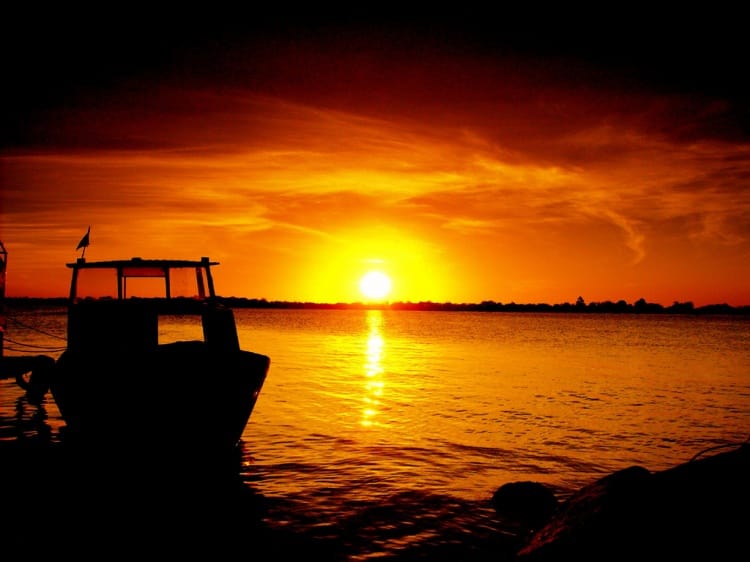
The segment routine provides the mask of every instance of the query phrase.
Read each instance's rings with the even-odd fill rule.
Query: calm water
[[[489,541],[504,529],[488,501],[500,484],[529,479],[551,485],[563,496],[609,472],[637,464],[656,471],[684,462],[709,447],[744,441],[750,436],[750,318],[719,317],[375,311],[267,310],[236,310],[241,346],[273,358],[268,377],[244,436],[242,478],[268,503],[267,524],[330,539],[345,535],[348,560],[361,560],[408,552],[426,555],[436,545]],[[0,382],[0,437],[13,440],[20,432],[48,431],[53,441],[63,424],[49,395],[42,415],[29,405],[24,408],[20,390],[11,381]],[[65,332],[65,316],[59,311],[11,312],[7,338],[57,349]],[[162,341],[194,338],[198,327],[165,321],[160,328]],[[6,342],[8,355],[28,349]]]

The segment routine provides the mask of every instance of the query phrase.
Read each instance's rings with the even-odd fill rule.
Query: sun
[[[360,279],[359,285],[362,295],[369,299],[376,300],[380,300],[385,298],[390,293],[392,285],[390,277],[383,272],[374,270],[367,273]]]

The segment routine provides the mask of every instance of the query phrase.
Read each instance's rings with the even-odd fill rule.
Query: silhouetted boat
[[[233,449],[239,444],[270,367],[270,357],[240,348],[233,311],[217,302],[211,268],[219,263],[204,257],[198,261],[139,259],[88,262],[83,258],[67,265],[72,271],[68,309],[67,348],[58,359],[50,383],[50,390],[66,425],[65,436],[76,441],[92,439],[106,445],[164,451],[195,449],[200,451]],[[193,317],[203,338],[197,340],[160,342],[160,321],[168,322],[170,316]],[[194,295],[175,296],[181,274],[189,276]],[[145,296],[129,296],[130,286],[151,291]],[[101,292],[104,281],[114,286],[111,294]],[[88,285],[96,296],[85,296],[83,285]]]

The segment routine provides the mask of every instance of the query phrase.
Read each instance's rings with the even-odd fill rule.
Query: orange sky
[[[362,274],[376,266],[393,277],[392,301],[557,303],[607,300],[750,304],[750,139],[748,135],[747,91],[727,80],[714,59],[733,44],[715,45],[712,52],[679,36],[665,53],[652,41],[635,52],[613,41],[596,50],[518,34],[505,40],[503,32],[484,28],[312,24],[199,34],[195,27],[168,40],[152,28],[138,36],[101,29],[93,42],[43,26],[13,39],[18,56],[9,73],[18,87],[3,108],[4,138],[0,153],[0,237],[9,252],[8,296],[65,296],[69,263],[81,254],[74,247],[91,224],[87,259],[210,257],[222,263],[215,275],[219,294],[276,300],[347,302],[363,300],[357,285]]]

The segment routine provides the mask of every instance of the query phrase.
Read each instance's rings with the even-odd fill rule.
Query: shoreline
[[[278,301],[254,298],[217,296],[216,300],[225,306],[240,309],[244,308],[259,309],[360,310],[454,311],[461,312],[506,312],[608,314],[727,316],[750,316],[750,305],[733,306],[725,303],[696,306],[691,302],[676,302],[669,306],[653,303],[640,299],[634,303],[629,303],[623,300],[585,303],[581,298],[575,303],[503,303],[490,300],[479,303],[461,303],[425,301],[419,302],[404,301],[384,302],[352,302],[324,303],[301,301]],[[30,310],[39,307],[66,307],[69,299],[62,297],[6,297],[6,302],[21,309]],[[181,296],[173,299],[180,300]]]

